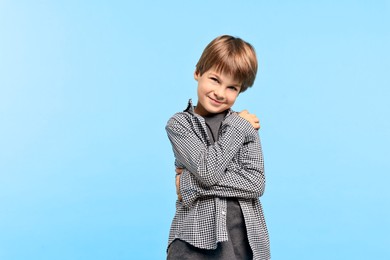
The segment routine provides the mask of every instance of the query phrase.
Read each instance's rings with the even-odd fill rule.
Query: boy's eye
[[[213,77],[211,77],[211,80],[214,81],[218,83],[219,81],[217,78]]]
[[[238,88],[234,86],[232,86],[228,87],[228,88],[234,91],[238,91]]]

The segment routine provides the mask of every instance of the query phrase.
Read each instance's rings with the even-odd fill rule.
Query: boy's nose
[[[224,90],[220,88],[216,88],[214,91],[214,94],[217,100],[223,100],[224,98]]]

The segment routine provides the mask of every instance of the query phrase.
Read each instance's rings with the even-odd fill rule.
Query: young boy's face
[[[210,114],[220,113],[232,107],[236,99],[240,92],[241,86],[239,82],[235,81],[232,75],[221,72],[217,72],[216,70],[212,68],[202,74],[195,72],[194,76],[198,83],[198,102],[194,112],[202,116],[206,116]]]

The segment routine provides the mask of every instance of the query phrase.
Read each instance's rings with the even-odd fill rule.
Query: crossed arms
[[[169,121],[166,129],[174,151],[177,169],[176,186],[179,200],[186,206],[191,206],[191,204],[201,197],[232,197],[252,199],[257,198],[262,195],[264,191],[265,181],[263,169],[263,161],[259,136],[255,128],[260,127],[256,116],[245,111],[239,114],[233,114],[226,118],[221,128],[222,134],[217,142],[213,145],[207,146],[188,122],[188,120],[181,120],[177,118],[173,118]]]

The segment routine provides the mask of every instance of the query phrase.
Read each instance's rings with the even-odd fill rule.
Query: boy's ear
[[[199,71],[195,70],[194,74],[194,78],[197,82],[198,81],[199,75]]]

